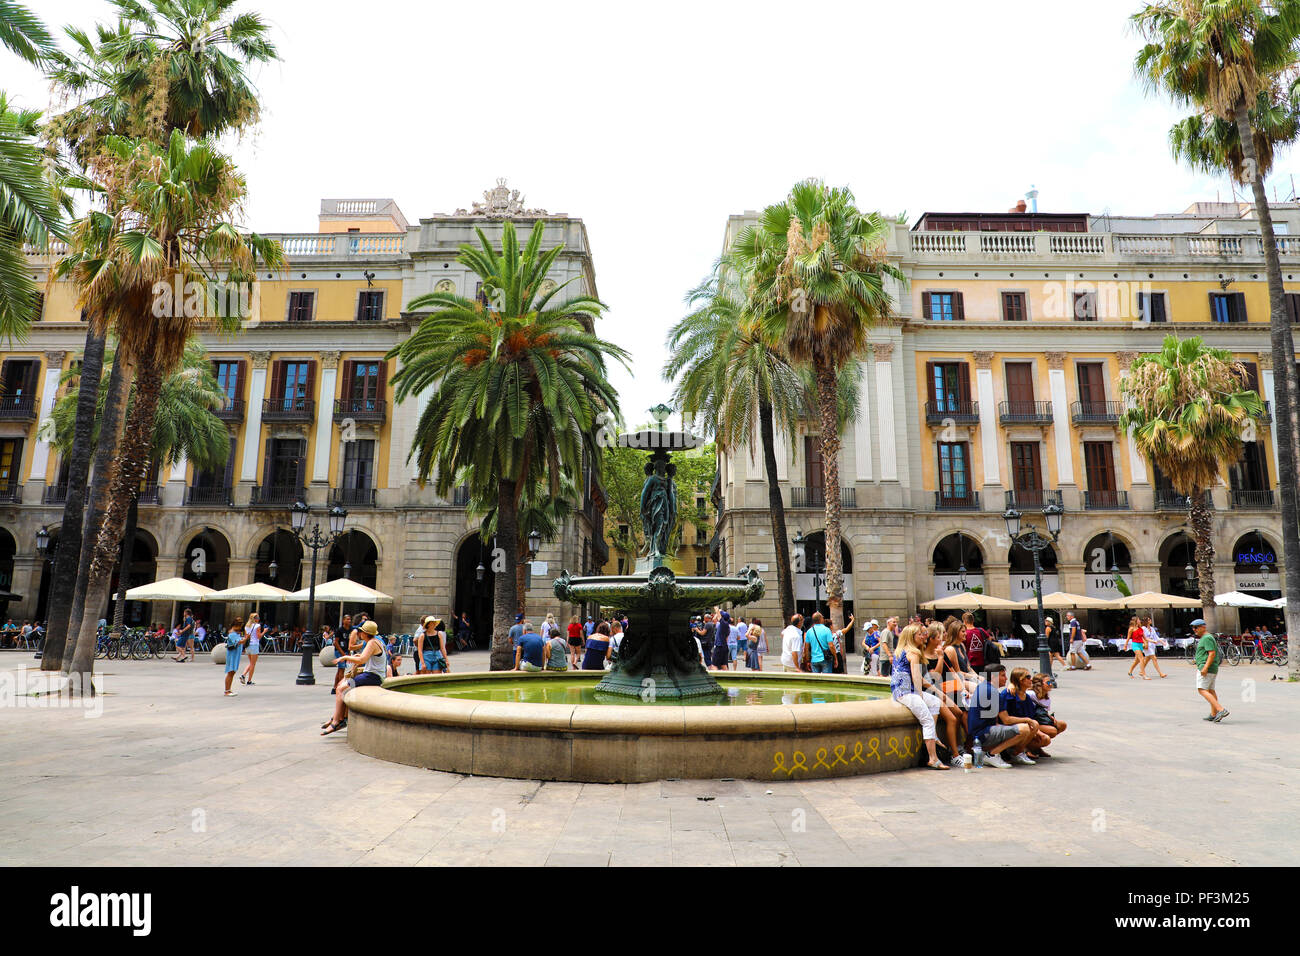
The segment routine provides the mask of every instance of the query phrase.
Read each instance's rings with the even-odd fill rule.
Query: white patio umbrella
[[[1107,600],[1066,592],[1057,591],[1043,596],[1042,602],[1045,608],[1062,609],[1106,609],[1111,607],[1111,603]],[[1037,601],[1034,596],[1015,603],[1021,609],[1037,609]]]
[[[262,602],[282,602],[288,599],[290,592],[263,582],[254,582],[247,584],[212,592],[206,600],[210,602],[227,601],[237,601],[254,603],[260,617]]]
[[[1215,602],[1218,606],[1242,608],[1270,608],[1278,606],[1272,602],[1236,590],[1215,595]]]
[[[171,622],[175,621],[175,602],[204,602],[214,590],[197,582],[177,577],[172,577],[127,590],[125,596],[127,600],[156,602],[161,601],[173,602]]]
[[[1285,608],[1287,605],[1287,600],[1285,596],[1280,598],[1266,602],[1267,606],[1274,608]]]
[[[384,593],[360,584],[347,578],[340,578],[315,586],[315,598],[318,602],[335,603],[339,602],[360,604],[381,603],[392,603],[392,597]],[[292,601],[308,601],[310,597],[310,588],[304,588],[298,591],[288,594],[285,600]]]
[[[967,610],[972,609],[995,610],[1014,610],[1021,609],[1022,603],[975,592],[968,591],[920,604],[920,609],[931,610]]]
[[[1198,608],[1202,607],[1200,599],[1188,598],[1176,595],[1148,591],[1116,599],[1106,602],[1106,606],[1112,609],[1159,609],[1182,608]]]

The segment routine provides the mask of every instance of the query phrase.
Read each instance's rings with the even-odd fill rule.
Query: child
[[[1018,667],[1011,672],[1008,687],[1009,694],[1006,709],[1010,716],[1033,721],[1033,730],[1026,745],[1026,751],[1031,757],[1042,756],[1044,748],[1050,743],[1052,738],[1045,731],[1045,727],[1040,718],[1046,715],[1038,700],[1031,698],[1028,693],[1031,686],[1031,675],[1027,669]]]
[[[1067,729],[1067,724],[1054,714],[1050,697],[1052,686],[1050,678],[1046,674],[1038,673],[1032,676],[1030,696],[1036,703],[1036,717],[1044,734],[1053,739]],[[1040,751],[1039,756],[1052,756],[1045,751]]]

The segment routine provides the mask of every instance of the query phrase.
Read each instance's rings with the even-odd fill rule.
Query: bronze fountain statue
[[[670,461],[670,452],[695,448],[700,440],[690,433],[666,431],[662,424],[671,410],[661,404],[652,410],[660,426],[618,436],[619,445],[651,450],[640,506],[647,551],[632,575],[572,577],[563,569],[553,584],[558,599],[575,605],[591,601],[624,611],[630,622],[614,666],[597,685],[596,692],[647,699],[722,696],[726,693],[703,665],[690,629],[691,615],[724,603],[738,605],[760,600],[765,588],[758,574],[746,566],[736,577],[703,576],[677,577],[666,564],[677,522],[677,497],[673,477],[677,468]]]

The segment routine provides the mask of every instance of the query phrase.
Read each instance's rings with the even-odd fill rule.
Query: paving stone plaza
[[[318,668],[315,687],[296,686],[297,658],[267,655],[259,664],[257,685],[228,700],[220,696],[221,670],[209,663],[101,661],[105,692],[100,717],[44,708],[11,692],[32,662],[30,653],[0,653],[0,864],[7,865],[787,865],[1022,865],[1255,866],[1293,863],[1300,838],[1286,822],[1298,808],[1300,687],[1269,679],[1281,671],[1261,663],[1222,669],[1219,694],[1232,715],[1221,724],[1205,724],[1192,669],[1176,657],[1163,661],[1168,680],[1127,679],[1128,658],[1100,660],[1092,673],[1063,673],[1053,703],[1071,727],[1038,766],[941,773],[921,769],[828,781],[674,780],[635,785],[598,785],[471,777],[405,767],[360,756],[348,746],[345,732],[321,739],[318,727],[330,712],[329,675]],[[486,651],[453,656],[456,672],[487,668]]]

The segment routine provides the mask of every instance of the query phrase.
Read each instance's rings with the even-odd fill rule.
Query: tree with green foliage
[[[1213,525],[1205,494],[1218,483],[1223,465],[1241,458],[1243,429],[1263,416],[1263,403],[1255,392],[1245,388],[1246,371],[1227,350],[1206,346],[1200,336],[1182,340],[1168,334],[1159,353],[1139,357],[1120,381],[1121,393],[1130,401],[1120,420],[1121,427],[1130,433],[1137,448],[1167,476],[1174,489],[1189,500],[1189,520],[1195,545],[1201,599],[1206,618],[1213,624],[1215,591]]]
[[[1223,159],[1236,179],[1250,188],[1259,225],[1270,303],[1270,327],[1275,379],[1275,413],[1279,474],[1294,477],[1300,464],[1300,383],[1295,366],[1295,349],[1287,311],[1277,243],[1264,181],[1272,161],[1272,148],[1291,121],[1276,111],[1287,109],[1294,93],[1291,85],[1300,64],[1300,0],[1159,0],[1134,13],[1132,21],[1145,41],[1135,57],[1135,72],[1150,90],[1164,92],[1179,105],[1194,108],[1215,135],[1215,120],[1233,124],[1237,132],[1235,147],[1220,133],[1208,152]],[[1300,633],[1300,490],[1294,480],[1279,482],[1286,595],[1290,598],[1285,612],[1289,633]],[[1204,158],[1194,136],[1182,135],[1184,157]],[[1289,656],[1290,678],[1300,680],[1300,653]]]
[[[608,541],[622,557],[629,574],[646,546],[640,514],[641,495],[651,455],[649,451],[616,445],[603,448],[602,482],[605,490],[607,523],[615,526],[607,531]],[[669,557],[675,557],[683,543],[683,535],[687,526],[708,530],[711,524],[708,501],[702,508],[697,503],[698,494],[710,491],[716,472],[716,447],[711,441],[690,452],[673,454],[672,461],[675,466],[674,483],[678,499],[677,519],[670,538]]]
[[[606,306],[590,295],[567,296],[567,282],[545,292],[541,287],[563,246],[541,251],[545,222],[537,221],[526,243],[520,247],[512,220],[504,221],[500,249],[478,228],[478,245],[462,244],[457,260],[480,278],[485,302],[439,291],[414,298],[406,306],[410,312],[427,312],[412,335],[388,354],[402,361],[393,379],[398,403],[427,391],[430,397],[418,421],[408,459],[415,460],[421,482],[433,478],[437,492],[445,498],[461,482],[468,486],[471,500],[497,499],[497,541],[507,567],[519,565],[520,502],[528,489],[559,497],[563,474],[580,475],[586,461],[600,467],[596,435],[602,414],[618,415],[618,398],[607,377],[607,361],[612,358],[627,366],[628,352],[590,331]],[[515,575],[502,575],[495,580],[491,667],[504,670],[514,665],[508,633],[519,602]]]
[[[785,201],[765,208],[757,225],[742,230],[729,254],[744,272],[748,310],[757,317],[766,339],[776,344],[792,362],[810,367],[816,387],[822,451],[825,513],[826,583],[832,622],[836,629],[843,627],[843,573],[841,553],[841,506],[838,463],[840,446],[838,374],[866,352],[868,330],[892,316],[893,308],[887,280],[904,286],[906,276],[885,257],[885,242],[893,225],[877,212],[863,213],[857,208],[852,192],[811,179],[795,184]]]

